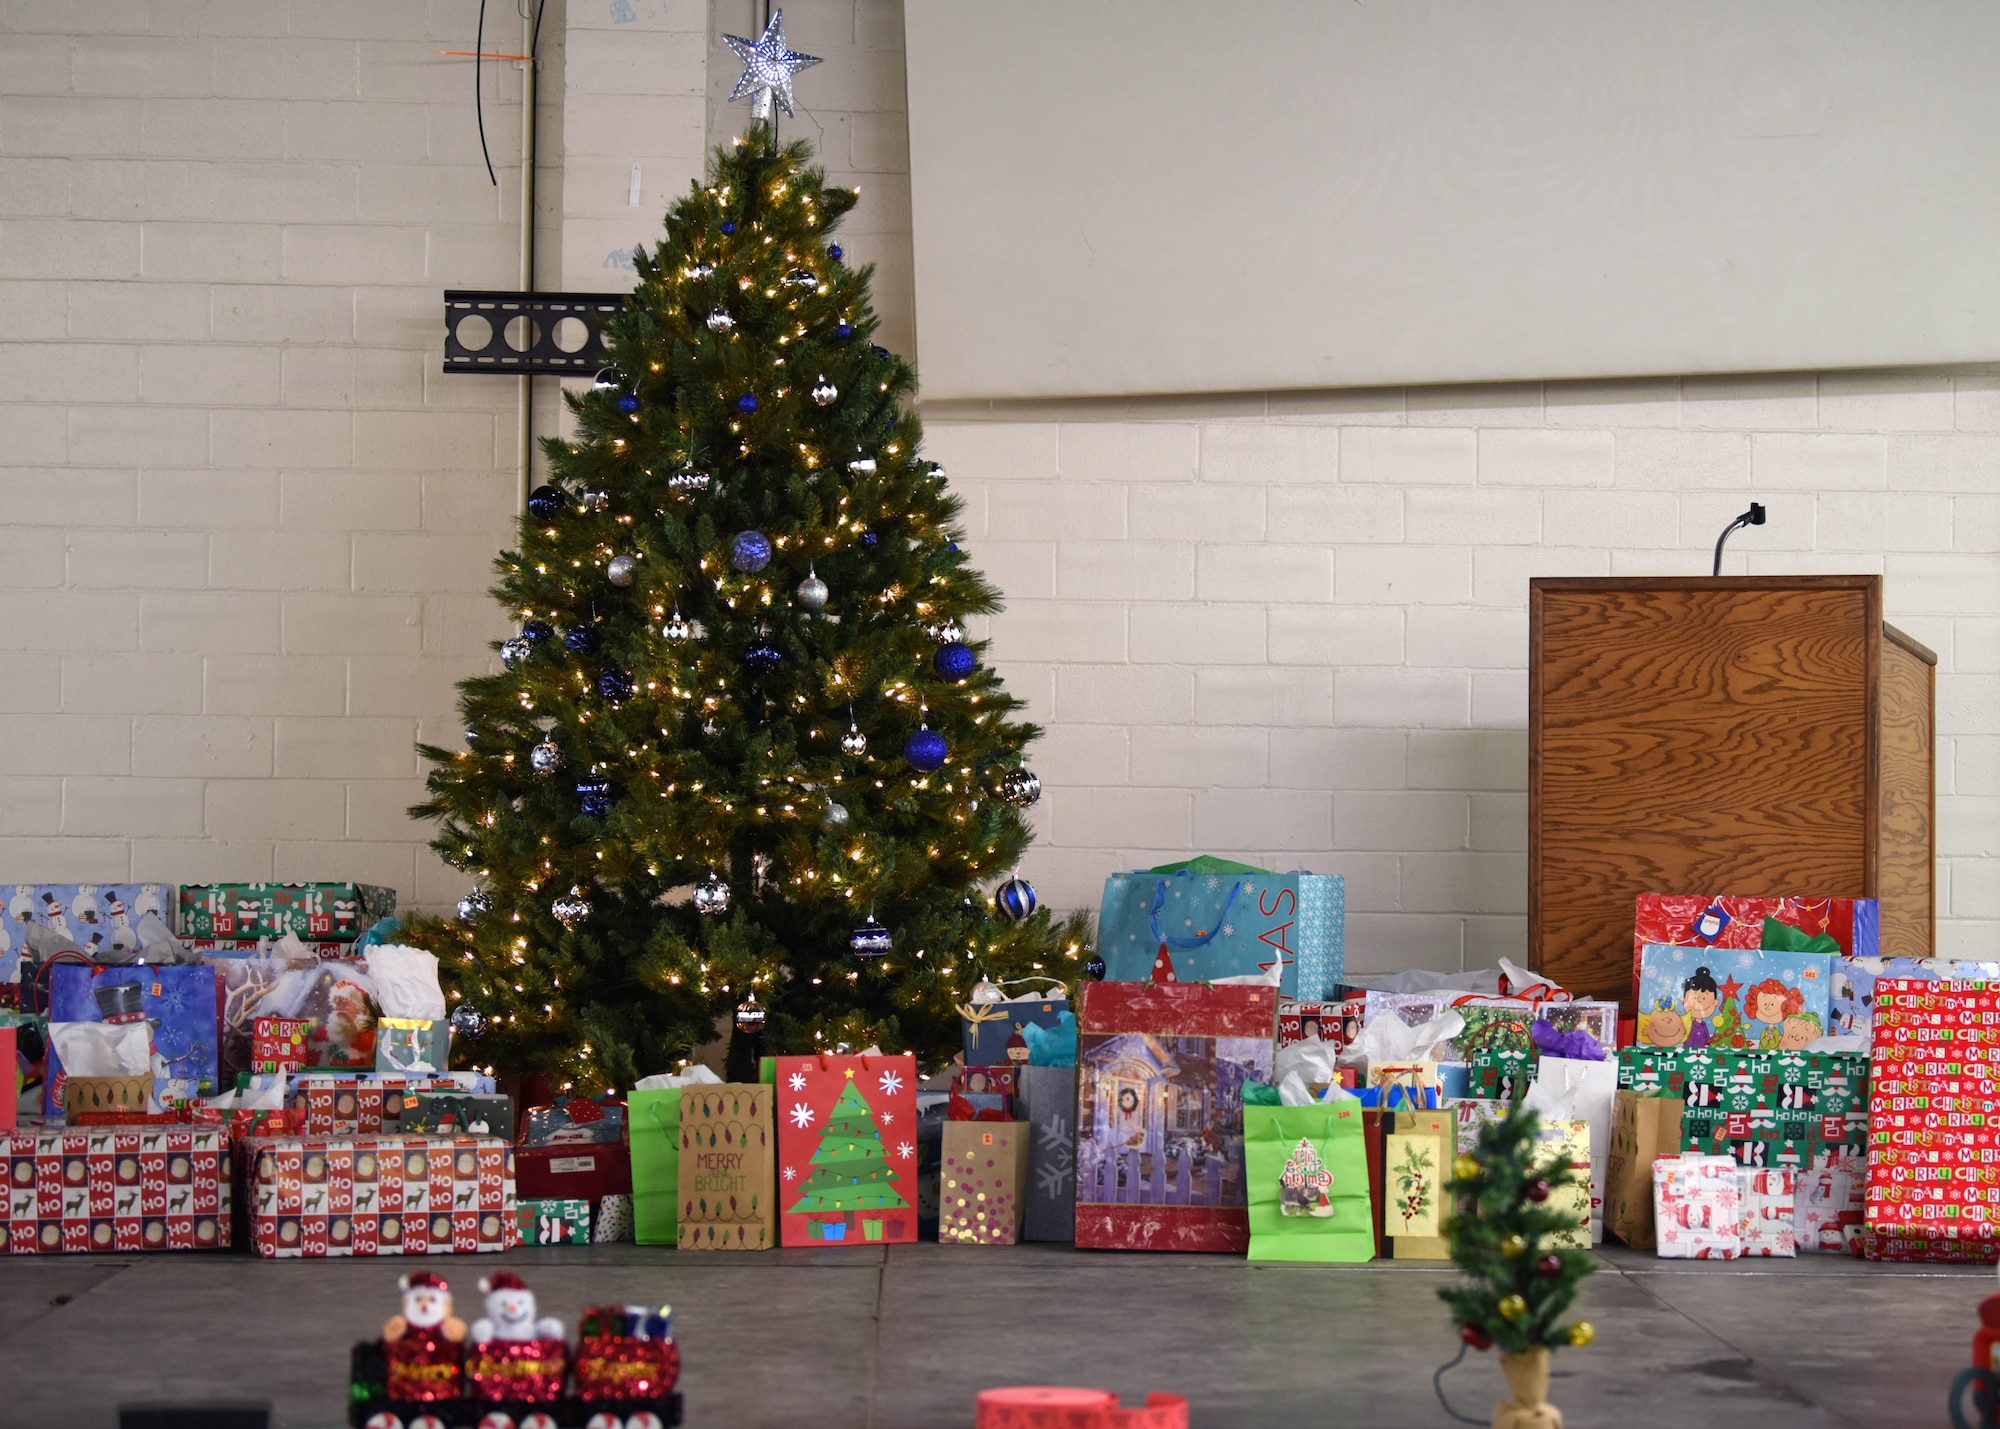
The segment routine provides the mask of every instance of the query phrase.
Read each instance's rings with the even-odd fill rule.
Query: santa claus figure
[[[461,1348],[466,1336],[466,1324],[452,1315],[453,1302],[447,1282],[432,1272],[420,1271],[403,1276],[398,1282],[402,1295],[402,1312],[385,1322],[383,1334],[388,1370],[387,1396],[392,1400],[425,1403],[460,1397]]]

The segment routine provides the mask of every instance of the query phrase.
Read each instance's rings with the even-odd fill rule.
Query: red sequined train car
[[[435,1274],[420,1272],[403,1278],[404,1312],[385,1325],[383,1338],[353,1347],[348,1420],[353,1429],[670,1429],[681,1422],[682,1402],[676,1387],[680,1360],[667,1307],[611,1306],[585,1311],[573,1351],[557,1320],[535,1318],[533,1297],[515,1276],[505,1273],[481,1281],[489,1314],[469,1327],[451,1316],[449,1290]]]

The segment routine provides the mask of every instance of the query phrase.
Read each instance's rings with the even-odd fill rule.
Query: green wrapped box
[[[1645,1095],[1673,1095],[1683,1100],[1682,1149],[1734,1157],[1742,1165],[1808,1169],[1829,1153],[1861,1154],[1866,1146],[1868,1057],[1855,1052],[1737,1052],[1629,1047],[1619,1050],[1619,1085]]]
[[[1519,1100],[1535,1077],[1536,1059],[1528,1052],[1510,1049],[1498,1049],[1475,1052],[1471,1055],[1468,1088],[1471,1098],[1489,1100]]]
[[[522,1245],[590,1244],[592,1231],[590,1202],[582,1199],[525,1199],[517,1202],[517,1219]]]
[[[351,943],[381,918],[394,915],[399,897],[394,889],[355,883],[227,883],[182,886],[179,891],[180,934],[190,938],[277,938],[288,932],[302,938]]]

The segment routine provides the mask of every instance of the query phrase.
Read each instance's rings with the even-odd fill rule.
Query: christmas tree
[[[810,1164],[812,1168],[790,1213],[850,1212],[868,1209],[907,1208],[908,1203],[893,1187],[878,1125],[851,1077],[831,1111]]]
[[[499,648],[504,670],[460,685],[466,749],[427,747],[430,798],[411,814],[441,822],[434,849],[478,880],[455,922],[419,921],[407,937],[439,953],[463,1063],[549,1070],[579,1087],[616,1087],[678,1063],[727,1032],[729,1076],[748,1081],[758,1054],[878,1046],[941,1063],[960,1041],[957,1010],[978,978],[1075,977],[1085,952],[1083,923],[1053,925],[1025,882],[1009,882],[996,907],[982,887],[1014,866],[1030,839],[1019,809],[1040,795],[1022,754],[1036,734],[960,622],[999,607],[961,542],[943,468],[922,458],[912,367],[871,342],[870,269],[847,266],[832,232],[858,199],[808,163],[809,149],[763,124],[711,156],[706,178],[668,212],[664,241],[636,256],[640,282],[608,330],[617,363],[569,400],[574,436],[545,442],[551,481],[531,495],[516,550],[501,553],[495,594],[520,626]]]
[[[1480,1350],[1497,1344],[1509,1356],[1589,1343],[1594,1333],[1588,1322],[1557,1323],[1573,1301],[1582,1278],[1593,1270],[1588,1251],[1556,1245],[1556,1238],[1577,1229],[1572,1217],[1548,1205],[1552,1192],[1586,1181],[1566,1158],[1538,1153],[1539,1118],[1517,1101],[1505,1118],[1481,1126],[1477,1154],[1457,1156],[1447,1191],[1455,1198],[1456,1210],[1445,1227],[1452,1261],[1466,1276],[1466,1283],[1440,1290],[1466,1343]]]

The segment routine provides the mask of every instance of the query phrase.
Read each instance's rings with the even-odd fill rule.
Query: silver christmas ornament
[[[818,405],[827,406],[834,402],[839,395],[838,388],[822,374],[810,394]]]
[[[460,921],[470,923],[492,910],[491,896],[482,889],[475,888],[462,897],[457,904],[457,914]]]
[[[710,313],[706,320],[706,325],[710,331],[718,333],[725,333],[733,329],[735,325],[735,320],[725,309],[717,308]]]
[[[927,634],[940,644],[946,644],[964,641],[964,632],[955,620],[948,618],[939,624],[924,626]]]
[[[731,102],[751,95],[753,118],[763,120],[773,118],[772,105],[774,99],[788,117],[794,115],[792,77],[796,72],[820,63],[819,58],[791,51],[786,45],[782,29],[783,11],[779,9],[773,11],[761,36],[755,41],[731,35],[724,35],[725,42],[746,66],[730,96]]]
[[[821,818],[821,828],[831,831],[844,827],[849,821],[850,815],[846,807],[837,802],[829,802]]]
[[[800,605],[809,611],[818,611],[826,605],[829,597],[829,589],[825,582],[809,569],[808,577],[801,581],[795,589],[795,598]]]
[[[841,739],[841,747],[844,753],[853,756],[860,756],[866,753],[868,741],[865,735],[851,722],[850,731]]]
[[[804,289],[809,289],[817,287],[819,281],[816,275],[809,270],[802,268],[796,268],[787,273],[783,281],[788,285]]]
[[[688,276],[695,280],[705,280],[713,275],[714,269],[712,264],[703,261],[695,263],[688,271]]]
[[[486,1029],[489,1020],[483,1011],[467,1003],[462,1003],[451,1011],[449,1021],[453,1036],[464,1038],[478,1038]]]
[[[607,492],[593,490],[584,492],[582,499],[582,503],[584,507],[593,512],[602,512],[608,509],[611,502]]]
[[[564,754],[560,747],[551,740],[545,738],[531,749],[530,766],[537,775],[547,776],[555,773],[564,764]]]
[[[752,991],[737,1008],[734,1015],[735,1027],[749,1037],[762,1033],[766,1023],[766,1012]]]
[[[942,483],[946,480],[946,469],[943,464],[933,461],[928,463],[927,474],[931,480]]]
[[[849,940],[850,950],[856,958],[866,961],[870,961],[881,958],[892,950],[893,935],[889,929],[871,917],[854,929]]]
[[[1041,795],[1041,782],[1037,776],[1025,768],[1011,769],[1002,777],[999,788],[999,797],[1006,803],[1015,807],[1027,807],[1037,802]]]
[[[731,902],[731,889],[711,871],[694,889],[692,896],[692,903],[698,913],[709,916],[716,916],[727,912]]]
[[[525,638],[517,636],[507,640],[500,646],[500,653],[504,668],[511,670],[529,658],[533,650],[533,645]]]
[[[619,383],[613,370],[609,368],[599,370],[592,383],[592,391],[603,393],[616,393],[619,389]]]
[[[637,559],[631,555],[621,554],[612,558],[608,563],[606,569],[606,577],[613,586],[623,588],[632,586],[638,565]]]
[[[707,491],[711,484],[711,475],[687,467],[670,475],[668,482],[669,489],[675,492],[699,493]]]
[[[662,626],[662,635],[669,642],[678,643],[687,641],[692,635],[692,625],[677,612]]]
[[[576,927],[591,916],[592,909],[590,903],[583,897],[580,887],[573,886],[568,894],[558,898],[551,905],[551,913],[566,930],[574,931]]]
[[[857,447],[856,456],[847,463],[849,472],[859,475],[872,475],[877,469],[877,464],[874,458]]]

